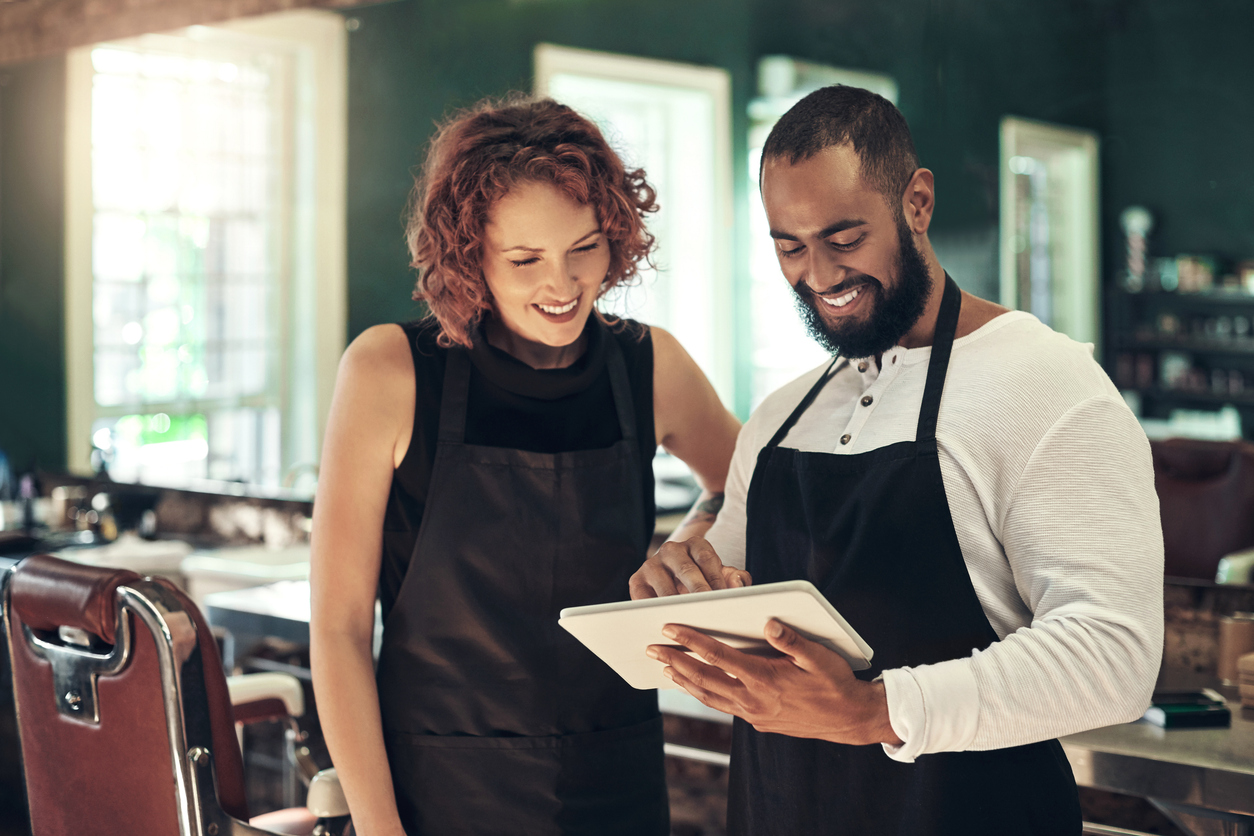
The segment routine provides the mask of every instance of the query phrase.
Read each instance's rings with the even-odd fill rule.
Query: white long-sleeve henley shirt
[[[975,592],[999,640],[966,658],[883,672],[892,727],[905,744],[884,747],[889,756],[907,763],[926,753],[1011,747],[1139,717],[1147,706],[1161,659],[1163,544],[1149,448],[1144,432],[1086,346],[1052,330],[1028,313],[1008,312],[954,342],[938,418],[937,437],[941,473],[958,539]],[[782,442],[782,446],[841,455],[857,454],[914,437],[932,348],[892,348],[876,362],[845,361]],[[758,453],[822,373],[825,364],[777,390],[760,405],[740,433],[728,478],[725,505],[707,536],[726,565],[745,566],[746,495]],[[883,508],[908,524],[910,508]]]

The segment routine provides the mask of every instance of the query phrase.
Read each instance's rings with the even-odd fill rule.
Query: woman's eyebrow
[[[516,245],[503,248],[500,252],[521,251],[532,253],[539,253],[544,252],[544,248],[530,247],[522,245]],[[572,246],[577,246],[589,238],[602,232],[599,227],[587,233],[573,243]]]

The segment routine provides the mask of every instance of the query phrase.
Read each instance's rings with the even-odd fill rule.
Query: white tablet
[[[668,622],[693,627],[739,650],[763,656],[781,656],[764,638],[764,627],[774,617],[843,656],[855,671],[869,668],[873,651],[809,581],[799,580],[739,588],[562,609],[558,623],[637,689],[672,688],[678,687],[662,673],[663,664],[644,655],[648,644],[675,645],[660,632]]]

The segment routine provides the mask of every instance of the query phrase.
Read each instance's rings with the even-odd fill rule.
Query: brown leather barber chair
[[[1214,580],[1219,560],[1226,555],[1254,546],[1254,444],[1241,441],[1218,442],[1176,438],[1151,442],[1156,488],[1159,497],[1165,549],[1165,575]]]
[[[249,821],[242,763],[231,702],[215,642],[199,610],[181,591],[164,579],[142,578],[134,572],[84,566],[46,556],[35,556],[0,574],[0,615],[8,641],[33,836],[239,836],[282,833],[339,836],[352,832],[341,797],[328,803],[325,792],[339,789],[331,769],[313,780],[307,809],[274,812]],[[264,697],[238,709],[241,722],[278,715],[282,707]]]

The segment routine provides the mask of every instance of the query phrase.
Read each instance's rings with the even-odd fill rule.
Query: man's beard
[[[932,281],[925,263],[902,217],[897,222],[899,243],[895,288],[886,291],[883,282],[869,276],[860,293],[878,293],[879,297],[869,317],[833,327],[824,320],[817,306],[827,304],[816,299],[814,291],[802,280],[792,287],[796,293],[795,302],[811,337],[831,353],[855,359],[878,355],[891,348],[917,323],[925,308],[932,288]]]

